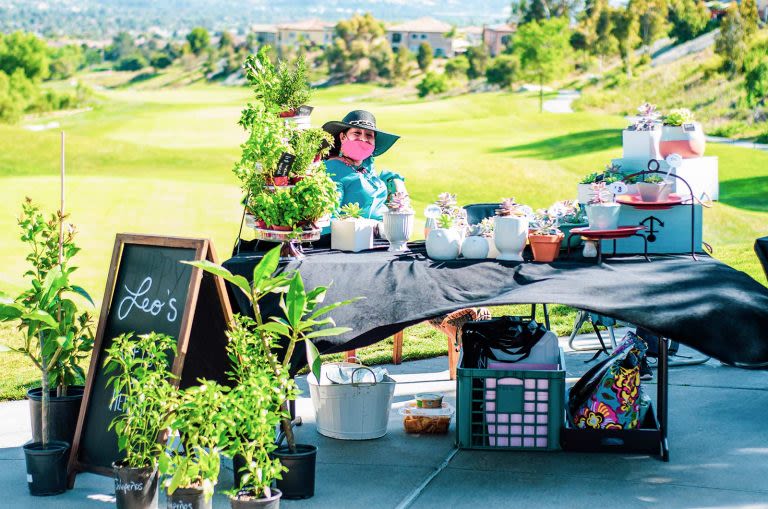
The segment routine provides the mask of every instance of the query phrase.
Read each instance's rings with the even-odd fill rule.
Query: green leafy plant
[[[153,332],[145,335],[136,336],[132,333],[126,333],[114,338],[110,347],[105,350],[106,355],[104,373],[110,375],[106,386],[111,386],[113,393],[111,405],[117,405],[123,410],[110,422],[109,429],[114,429],[118,439],[118,449],[126,455],[121,464],[133,468],[155,468],[165,448],[158,435],[166,429],[175,406],[176,392],[173,383],[175,378],[170,369],[172,358],[176,352],[176,340],[170,336]]]
[[[310,168],[313,162],[318,161],[324,156],[328,154],[333,143],[333,137],[327,132],[320,128],[312,128],[308,129],[295,129],[291,131],[289,144],[291,151],[296,157],[291,169],[291,175],[304,176]]]
[[[336,184],[325,171],[321,169],[296,183],[290,194],[292,199],[299,209],[299,222],[313,222],[324,216],[328,215],[338,208],[340,196]]]
[[[665,182],[664,178],[661,176],[657,174],[646,174],[643,178],[643,182],[647,183],[651,183],[660,184]]]
[[[358,202],[353,203],[349,203],[340,207],[337,217],[340,219],[354,219],[361,218],[362,210]]]
[[[566,200],[557,202],[550,206],[546,211],[546,215],[551,218],[556,218],[559,224],[581,224],[587,222],[586,214],[581,208],[577,200]]]
[[[271,177],[276,171],[279,159],[284,152],[290,152],[290,148],[287,142],[290,132],[282,120],[273,113],[268,111],[262,103],[258,102],[247,105],[243,111],[239,123],[249,134],[248,138],[241,146],[242,153],[240,161],[235,165],[233,171],[239,180],[245,193],[252,196],[261,191],[265,183],[266,177]]]
[[[623,175],[620,170],[620,165],[611,164],[606,166],[603,172],[597,172],[586,175],[579,183],[582,184],[591,184],[599,182],[604,182],[607,184],[625,180]]]
[[[24,339],[21,347],[7,349],[25,354],[41,372],[42,401],[41,405],[42,419],[41,426],[43,447],[47,447],[49,437],[48,428],[48,410],[51,385],[55,386],[57,395],[66,395],[68,386],[83,379],[85,374],[77,363],[89,355],[93,345],[93,338],[90,313],[79,311],[78,306],[70,297],[78,295],[93,303],[87,292],[82,288],[71,283],[70,276],[77,268],[69,265],[71,260],[79,250],[74,243],[75,228],[65,222],[66,217],[60,213],[52,214],[48,221],[28,197],[23,204],[23,211],[18,223],[22,231],[21,240],[29,246],[30,252],[25,259],[34,267],[24,274],[30,279],[31,287],[14,298],[0,292],[0,322],[15,322]]]
[[[681,126],[686,123],[690,123],[694,121],[694,115],[689,109],[683,108],[673,109],[665,116],[664,115],[663,124],[669,126]]]
[[[311,95],[306,62],[303,56],[299,57],[292,66],[283,60],[276,67],[269,58],[270,47],[265,45],[261,47],[257,54],[248,57],[244,65],[246,72],[246,77],[253,88],[257,98],[265,104],[270,111],[274,112],[294,110],[307,103]]]
[[[265,351],[274,352],[274,340],[283,346],[281,361],[275,354],[267,356],[272,376],[282,381],[290,388],[294,382],[290,379],[292,357],[297,344],[303,341],[306,347],[310,368],[319,378],[320,362],[319,352],[310,340],[342,334],[351,330],[346,327],[336,327],[332,317],[324,316],[341,306],[351,303],[354,299],[323,305],[328,288],[321,285],[307,292],[299,272],[275,273],[278,267],[280,246],[268,252],[254,269],[251,284],[245,277],[233,274],[223,267],[208,261],[184,262],[224,278],[242,291],[251,303],[255,320],[255,340],[261,342]],[[280,413],[281,427],[291,452],[296,452],[296,443],[290,421],[287,403],[283,403],[273,411]],[[262,299],[272,293],[280,294],[280,306],[284,316],[262,317],[260,305]]]
[[[200,384],[178,392],[178,396],[170,422],[170,428],[176,443],[181,449],[168,447],[159,458],[159,471],[168,477],[164,482],[169,494],[173,493],[179,488],[199,488],[204,492],[206,499],[210,499],[213,495],[220,469],[220,446],[222,442],[221,431],[221,412],[225,405],[229,389],[210,380],[199,380]]]

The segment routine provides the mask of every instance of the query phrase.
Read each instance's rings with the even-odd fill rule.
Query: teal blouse
[[[401,175],[386,170],[377,175],[375,174],[373,157],[369,157],[357,168],[348,165],[340,159],[332,159],[325,161],[327,172],[336,183],[340,196],[340,206],[352,203],[358,203],[361,209],[362,216],[381,221],[386,207],[385,203],[389,192],[395,192],[393,179],[405,180]]]

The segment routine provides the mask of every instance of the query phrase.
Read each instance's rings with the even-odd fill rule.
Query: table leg
[[[658,382],[657,392],[658,414],[661,453],[663,461],[669,462],[669,448],[667,432],[668,432],[668,347],[666,338],[660,338],[659,343],[659,352],[657,372]]]
[[[597,250],[597,261],[598,265],[602,263],[602,240],[598,239],[596,242]]]
[[[398,365],[402,363],[403,334],[403,331],[399,331],[393,335],[393,364]],[[451,346],[449,340],[449,359],[450,355]]]

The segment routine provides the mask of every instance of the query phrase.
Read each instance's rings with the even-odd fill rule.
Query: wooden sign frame
[[[74,485],[76,473],[89,472],[107,476],[113,476],[112,469],[97,465],[91,465],[80,460],[79,456],[83,430],[85,424],[94,382],[99,369],[98,364],[108,323],[109,313],[115,293],[115,285],[125,245],[135,245],[174,248],[195,249],[194,261],[204,260],[219,263],[212,243],[209,239],[173,237],[139,234],[122,234],[116,235],[103,299],[89,369],[68,464],[68,483],[70,490]],[[195,267],[191,267],[191,274],[184,306],[177,345],[177,353],[172,364],[172,372],[175,376],[174,384],[178,386],[182,381],[182,373],[190,344],[190,337],[196,324],[194,320],[204,275],[212,278],[225,323],[230,324],[233,319],[232,311],[224,280],[220,277],[209,274]]]

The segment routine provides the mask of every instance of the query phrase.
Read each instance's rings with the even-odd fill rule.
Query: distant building
[[[456,30],[457,36],[452,42],[452,46],[454,54],[458,54],[465,53],[469,47],[478,46],[483,44],[483,27],[477,26],[460,27]]]
[[[254,35],[256,42],[260,45],[269,45],[275,48],[277,41],[277,37],[278,31],[277,26],[273,25],[259,24],[250,26],[250,32]]]
[[[318,19],[308,20],[277,25],[277,44],[278,48],[293,47],[303,42],[316,46],[324,47],[332,44],[335,25],[335,23],[324,22]]]
[[[403,44],[412,52],[417,52],[420,44],[426,42],[431,46],[435,57],[452,57],[454,53],[452,39],[445,36],[453,29],[452,25],[429,17],[425,17],[387,27],[386,31],[393,50],[397,51]]]
[[[759,18],[765,22],[768,22],[768,0],[757,0],[757,5]]]
[[[490,55],[493,57],[503,52],[515,32],[517,27],[515,25],[501,24],[496,25],[484,26],[482,36],[483,42],[488,48]]]

